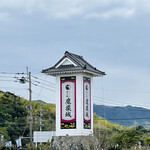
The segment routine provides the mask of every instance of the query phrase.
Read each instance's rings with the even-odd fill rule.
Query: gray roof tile
[[[64,56],[52,67],[41,71],[43,72],[41,73],[51,74],[49,75],[54,75],[54,76],[58,74],[66,73],[81,72],[85,72],[91,74],[95,76],[99,76],[106,75],[105,72],[103,72],[97,69],[87,62],[82,56],[71,53],[67,51],[66,51]],[[65,58],[67,58],[71,60],[72,62],[76,64],[76,65],[75,67],[72,63],[72,65],[68,64],[70,65],[60,65],[57,69],[56,66],[62,62]]]

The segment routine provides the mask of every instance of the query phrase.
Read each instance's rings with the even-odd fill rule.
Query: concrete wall
[[[100,143],[96,137],[92,136],[54,136],[52,137],[51,146],[51,150],[100,150]]]

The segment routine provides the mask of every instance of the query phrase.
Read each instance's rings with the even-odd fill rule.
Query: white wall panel
[[[92,85],[93,83],[92,76],[91,76],[87,74],[78,73],[76,74],[72,74],[68,75],[64,74],[62,75],[56,76],[56,84],[57,88],[56,95],[56,136],[65,136],[67,135],[76,136],[93,134],[93,111],[92,94]],[[69,76],[76,76],[76,129],[61,129],[61,116],[60,109],[61,111],[60,91],[60,78],[62,77],[66,77]],[[83,124],[84,120],[83,119],[83,77],[90,77],[91,79],[91,129],[84,129]]]

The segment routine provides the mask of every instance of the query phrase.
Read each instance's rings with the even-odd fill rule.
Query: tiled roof
[[[94,76],[99,76],[106,75],[105,72],[103,72],[99,70],[95,67],[94,67],[90,64],[81,56],[71,53],[67,51],[66,51],[64,55],[53,67],[43,70],[42,69],[42,73],[44,73],[55,76],[56,75],[60,74],[64,74],[64,73],[66,74],[79,72],[83,72],[91,74]],[[64,59],[65,60],[67,59],[69,63],[70,62],[71,63],[63,64]]]

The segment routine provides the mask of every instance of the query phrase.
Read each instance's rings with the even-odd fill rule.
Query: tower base
[[[53,136],[51,142],[51,150],[98,150],[100,149],[100,145],[98,139],[96,137],[92,136]]]

